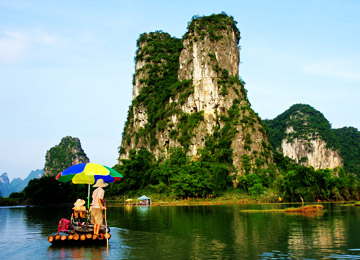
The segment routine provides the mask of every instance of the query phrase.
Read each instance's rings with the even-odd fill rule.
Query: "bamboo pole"
[[[98,238],[99,240],[103,240],[104,238],[104,237],[103,233],[99,233]]]
[[[107,225],[106,212],[107,210],[105,206],[105,222],[106,232],[105,237],[107,241],[107,250],[109,246],[108,239]]]
[[[48,242],[52,243],[54,240],[54,236],[52,235],[51,234],[48,238]]]
[[[86,238],[85,234],[81,234],[80,236],[80,240],[84,241]]]
[[[74,234],[73,236],[73,240],[75,240],[75,241],[79,240],[79,235],[78,234]]]

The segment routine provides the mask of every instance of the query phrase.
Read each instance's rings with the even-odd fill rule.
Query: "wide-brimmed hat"
[[[95,185],[92,186],[95,187],[105,187],[109,185],[106,183],[104,183],[103,179],[98,179],[95,184]]]
[[[74,206],[81,206],[85,204],[85,201],[81,199],[77,199],[77,200],[74,204]]]

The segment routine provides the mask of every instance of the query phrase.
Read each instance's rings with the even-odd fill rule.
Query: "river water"
[[[107,222],[110,227],[112,236],[109,242],[109,249],[106,245],[96,246],[53,246],[47,240],[48,235],[56,233],[58,223],[61,218],[70,218],[71,209],[63,207],[0,207],[0,259],[7,259],[360,259],[360,207],[349,206],[345,207],[338,204],[324,204],[324,213],[308,215],[268,212],[245,213],[243,209],[268,209],[289,207],[289,205],[269,204],[271,205],[227,205],[205,206],[156,206],[107,208]]]

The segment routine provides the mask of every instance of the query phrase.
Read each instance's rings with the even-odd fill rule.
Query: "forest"
[[[290,158],[286,158],[279,153],[274,153],[274,159],[277,167],[264,172],[250,173],[244,175],[239,178],[237,187],[233,187],[233,180],[226,168],[220,163],[200,160],[196,162],[190,158],[180,149],[174,150],[169,158],[163,163],[158,163],[147,149],[142,149],[137,152],[133,152],[130,159],[123,161],[123,165],[117,165],[113,168],[122,173],[123,179],[106,187],[106,198],[116,200],[124,196],[129,197],[136,197],[142,194],[155,195],[165,198],[179,199],[200,198],[211,198],[215,199],[228,194],[238,198],[243,198],[255,202],[277,202],[280,195],[287,202],[302,202],[358,200],[360,193],[360,183],[357,176],[347,173],[340,167],[332,170],[326,169],[315,170],[311,167],[306,167],[295,164]],[[10,199],[16,199],[26,204],[47,205],[54,205],[72,203],[81,195],[84,199],[87,193],[87,185],[78,185],[70,183],[60,183],[53,177],[44,177],[31,180],[23,192],[10,194]]]

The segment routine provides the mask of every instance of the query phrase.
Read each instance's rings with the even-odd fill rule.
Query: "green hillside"
[[[270,142],[276,151],[280,148],[282,140],[287,139],[289,143],[296,138],[305,140],[309,140],[318,138],[322,139],[327,143],[327,147],[339,152],[344,164],[344,170],[349,173],[353,173],[360,176],[360,133],[356,128],[346,127],[339,129],[332,129],[331,125],[321,112],[318,111],[309,105],[303,104],[295,104],[272,120],[263,120],[269,129]],[[286,130],[292,127],[294,132],[287,133]]]
[[[356,173],[360,177],[360,132],[356,128],[352,127],[343,127],[345,128],[334,129],[333,132],[334,132],[338,142],[338,146],[340,151],[340,154],[344,161],[344,168],[347,172]]]

